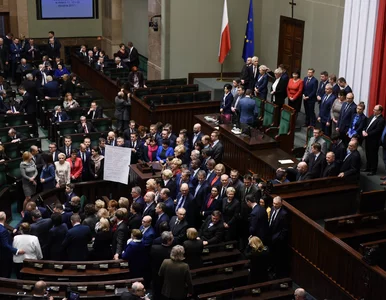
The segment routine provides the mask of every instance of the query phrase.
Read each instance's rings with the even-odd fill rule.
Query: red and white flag
[[[224,0],[224,7],[223,12],[222,23],[220,41],[218,59],[219,57],[219,62],[221,65],[224,61],[231,48],[230,31],[228,17],[227,4],[227,0]]]

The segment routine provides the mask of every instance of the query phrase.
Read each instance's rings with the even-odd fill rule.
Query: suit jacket
[[[195,194],[194,201],[196,203],[197,207],[201,208],[204,203],[206,199],[206,197],[210,191],[210,187],[208,181],[205,181],[199,188],[197,184],[196,188],[193,191],[193,197]],[[197,194],[196,192],[197,186],[198,187]]]
[[[99,180],[103,179],[104,161],[104,157],[100,162],[100,167],[98,171],[99,172],[95,172],[95,163],[90,157],[88,165],[88,172],[90,176],[93,180]]]
[[[331,124],[331,108],[336,98],[334,94],[330,94],[329,96],[325,95],[323,97],[320,103],[319,116],[321,118],[321,122],[323,123],[330,122]]]
[[[161,235],[160,228],[159,228],[161,223],[166,222],[169,224],[170,219],[168,215],[165,213],[164,213],[160,216],[155,216],[156,219],[154,229],[155,229],[156,237],[160,236]]]
[[[52,227],[49,231],[48,238],[49,242],[48,247],[48,253],[49,257],[44,259],[57,260],[62,260],[64,259],[62,251],[62,244],[67,234],[68,230],[67,224],[63,223],[61,225]]]
[[[319,86],[317,92],[317,96],[320,96],[323,100],[323,98],[325,94],[325,86],[328,84],[328,80],[324,81],[325,82],[321,81],[319,82]]]
[[[355,149],[349,156],[345,157],[345,158],[342,163],[339,171],[344,173],[344,177],[349,178],[359,179],[360,174],[361,158],[359,152]]]
[[[220,108],[223,109],[223,114],[232,114],[231,107],[233,101],[233,97],[232,93],[229,92],[227,95],[224,95],[222,101],[221,99],[221,103]]]
[[[359,117],[356,123],[354,124],[353,125],[356,116],[357,116],[356,112],[355,114],[353,114],[348,131],[349,138],[350,137],[356,133],[361,137],[362,137],[362,132],[365,128],[366,130],[366,122],[367,118],[366,117],[363,113],[359,115]]]
[[[44,85],[43,90],[44,96],[53,97],[59,97],[60,95],[60,90],[58,82],[53,80],[53,81],[48,82]]]
[[[10,50],[10,60],[15,62],[20,61],[22,49],[20,43],[18,44],[11,43],[9,48]]]
[[[27,136],[21,133],[17,132],[16,132],[15,136],[11,138],[12,137],[7,136],[7,142],[11,142],[11,141],[16,139],[20,139],[20,141],[22,141],[28,138]]]
[[[228,198],[226,197],[222,199],[221,211],[222,213],[223,221],[229,225],[231,229],[236,229],[237,222],[239,218],[240,210],[240,202],[236,199],[234,198],[229,204],[228,202]]]
[[[129,120],[129,111],[128,109],[131,105],[131,101],[129,97],[127,100],[126,100],[117,96],[116,98],[115,96],[115,111],[114,115],[117,119],[118,120]]]
[[[128,217],[128,219],[127,226],[129,230],[129,234],[130,233],[132,229],[139,229],[142,223],[142,219],[141,215],[137,214],[133,214]]]
[[[142,215],[142,219],[145,216],[151,216],[153,221],[153,223],[154,225],[156,221],[155,218],[155,210],[156,204],[157,203],[153,202],[147,207],[145,203],[144,209]]]
[[[246,187],[243,185],[240,190],[240,197],[241,209],[240,213],[241,219],[245,222],[248,218],[251,212],[251,210],[248,206],[245,200],[245,197],[250,194],[256,196],[257,194],[258,190],[256,186],[252,184],[249,189],[248,193],[246,193]]]
[[[32,46],[29,44],[31,43],[26,43],[25,48],[24,46],[24,51],[23,56],[29,61],[35,60],[39,60],[40,58],[40,52],[37,46],[35,45],[34,44],[32,49]]]
[[[195,223],[196,214],[197,212],[197,208],[194,201],[193,200],[193,195],[190,193],[189,193],[185,200],[185,202],[183,206],[181,207],[185,208],[186,212],[186,214],[185,218],[189,225],[189,227],[194,227]],[[177,206],[181,197],[181,194],[179,193],[176,198],[177,200]]]
[[[328,177],[337,176],[339,173],[339,169],[338,165],[334,162],[330,164],[326,164],[323,170],[321,178]]]
[[[258,112],[258,108],[257,108],[255,100],[252,99],[248,97],[245,97],[241,98],[238,104],[237,109],[239,111],[240,117],[240,123],[245,124],[253,125],[255,122]]]
[[[31,65],[27,63],[28,64],[23,65],[21,64],[17,67],[16,72],[17,73],[21,73],[19,74],[25,75],[26,73],[26,71],[30,71],[32,69]]]
[[[269,222],[269,227],[270,243],[275,244],[285,242],[287,238],[288,234],[288,216],[287,212],[284,207],[281,207],[272,221],[273,222]],[[272,218],[274,211],[271,211],[271,218]]]
[[[287,96],[287,86],[288,82],[286,79],[281,76],[278,83],[276,87],[275,93],[272,95],[271,96],[271,102],[272,102],[280,107],[285,103],[285,99]],[[273,90],[271,85],[271,87],[271,93]]]
[[[159,146],[157,151],[156,158],[159,162],[161,159],[164,163],[165,162],[167,157],[170,156],[174,156],[174,151],[172,147],[168,147],[168,148],[165,153],[165,158],[161,158],[160,156],[162,152],[162,146]]]
[[[69,120],[70,119],[66,112],[64,111],[61,112],[57,114],[54,112],[53,111],[53,115],[51,119],[53,123],[55,123],[59,122],[59,116],[60,114],[60,118],[62,122],[65,121]]]
[[[120,300],[141,300],[142,298],[136,295],[131,293],[132,292],[123,292],[121,295]]]
[[[143,88],[145,84],[145,79],[143,73],[139,71],[135,72],[130,72],[128,76],[128,81],[130,89],[135,87],[135,76],[136,76],[138,80],[138,84],[139,88]]]
[[[364,128],[368,135],[369,136],[365,137],[366,141],[366,146],[370,145],[368,144],[370,143],[377,147],[378,146],[380,145],[381,139],[381,138],[385,124],[385,120],[383,116],[381,115],[376,118],[372,124],[371,121],[373,119],[373,115],[367,118],[366,126]]]
[[[86,123],[86,124],[88,132],[98,132],[98,130],[91,124],[93,123],[87,122]],[[77,126],[77,132],[80,133],[85,133],[85,130],[81,123],[80,122]]]
[[[216,197],[212,202],[208,208],[208,203],[211,196],[211,194],[208,194],[205,201],[202,206],[201,209],[201,213],[203,213],[203,217],[206,218],[206,217],[211,215],[213,211],[218,210],[219,210],[222,204],[221,197],[219,196]]]
[[[177,194],[177,185],[175,181],[171,179],[170,179],[164,187],[164,188],[168,188],[170,192],[170,196],[172,199],[176,199],[175,198]],[[162,185],[164,185],[163,183],[162,181]]]
[[[213,151],[212,156],[216,163],[221,163],[222,161],[224,151],[224,147],[220,140],[218,141],[214,147],[211,147],[212,151]]]
[[[17,249],[12,246],[12,239],[10,234],[6,228],[2,225],[0,225],[0,261],[7,261],[12,260],[12,256],[16,254],[17,250]]]
[[[54,40],[54,42],[53,47],[51,44],[47,44],[46,49],[46,54],[47,54],[49,58],[54,59],[57,57],[60,57],[60,51],[61,45],[57,43],[56,44]]]
[[[247,79],[248,85],[245,85],[245,88],[250,88],[248,89],[254,90],[259,73],[259,64],[256,68],[256,76],[254,76],[254,74],[253,69],[254,71],[253,65],[251,65],[247,67],[247,73],[248,81]]]
[[[30,225],[30,234],[38,237],[41,248],[44,254],[44,252],[47,247],[49,243],[49,230],[51,229],[52,225],[52,220],[50,219],[45,219],[41,218],[34,223]]]
[[[194,269],[202,267],[202,259],[201,257],[204,246],[203,245],[203,241],[201,240],[187,240],[183,242],[183,246],[185,250],[185,262],[188,263],[189,267],[192,269]]]
[[[172,248],[171,246],[159,245],[152,245],[150,252],[150,258],[152,269],[152,276],[153,280],[157,280],[158,274],[159,269],[165,259],[169,259],[170,257],[170,253]]]
[[[312,179],[320,178],[325,167],[326,163],[326,158],[324,154],[322,153],[319,154],[317,158],[315,154],[311,153],[308,158],[308,163],[307,161],[308,167],[308,174],[311,180]]]
[[[154,238],[155,240],[156,234],[154,228],[150,226],[145,232],[144,229],[143,225],[141,225],[140,229],[143,234],[142,240],[143,244],[147,247],[149,247],[152,245]]]
[[[309,81],[307,76],[304,78],[303,93],[304,95],[309,97],[309,99],[305,101],[315,101],[317,100],[316,95],[317,97],[318,81],[315,77],[312,77]]]
[[[136,141],[135,148],[133,144],[129,139],[127,148],[128,147],[136,150],[135,154],[132,150],[131,155],[131,164],[135,164],[138,163],[138,160],[142,159],[143,154],[143,147],[139,140]]]
[[[268,82],[268,75],[266,74],[262,74],[264,75],[259,74],[257,78],[255,86],[258,90],[257,97],[259,97],[261,99],[265,100],[267,95],[268,89],[267,90]]]
[[[116,231],[114,233],[112,241],[112,249],[113,255],[117,254],[121,255],[126,245],[128,238],[128,229],[127,225],[123,222],[121,222],[117,227]]]
[[[207,241],[209,245],[210,244],[214,244],[219,243],[223,241],[224,229],[223,221],[221,220],[215,224],[213,224],[209,229],[209,225],[212,223],[211,216],[212,215],[209,215],[204,222],[201,227],[199,232],[199,236],[203,241]]]
[[[139,57],[138,50],[134,47],[133,46],[131,50],[132,51],[128,50],[129,56],[128,56],[130,61],[129,64],[131,69],[132,66],[134,66],[138,67],[139,65]]]
[[[23,95],[23,99],[21,105],[20,110],[23,110],[25,113],[30,114],[36,113],[36,109],[37,103],[36,98],[32,95],[31,95],[27,92]]]
[[[356,112],[356,107],[357,105],[353,102],[349,104],[348,102],[344,102],[342,106],[337,125],[337,129],[338,127],[341,134],[346,134],[351,124],[352,117]]]
[[[249,233],[250,235],[259,237],[263,242],[267,240],[266,239],[268,232],[268,216],[265,208],[261,206],[257,203],[252,210],[250,214],[249,229]]]
[[[78,150],[75,148],[71,145],[70,144],[69,151],[67,151],[67,148],[64,144],[64,146],[59,148],[59,151],[65,154],[66,155],[66,159],[67,158],[71,157],[71,154],[72,150]],[[69,156],[68,154],[67,152],[69,152]]]
[[[92,111],[86,115],[87,120],[88,119],[92,119],[103,118],[103,109],[101,107],[97,106],[96,110],[94,111],[96,112]]]
[[[130,241],[125,248],[124,252],[122,254],[122,259],[127,260],[129,264],[130,271],[130,275],[133,278],[139,278],[144,277],[148,273],[150,268],[150,264],[148,255],[148,251],[146,251],[144,242],[142,241],[139,242],[135,241]]]
[[[169,222],[170,230],[172,233],[174,237],[175,243],[181,245],[186,239],[186,232],[188,228],[188,224],[186,220],[187,219],[185,219],[177,224],[176,225],[177,216],[173,216]]]
[[[65,239],[62,244],[63,250],[67,252],[67,259],[70,261],[86,261],[88,258],[88,243],[92,238],[91,232],[89,227],[85,225],[76,225],[67,232]]]
[[[9,47],[5,44],[5,40],[4,39],[4,43],[0,49],[0,59],[2,63],[3,67],[3,71],[4,69],[6,60],[7,61],[8,61],[9,55]]]

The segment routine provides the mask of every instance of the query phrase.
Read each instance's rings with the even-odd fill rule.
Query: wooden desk
[[[231,132],[231,125],[226,125],[219,125],[220,139],[224,146],[224,152],[223,163],[229,167],[237,169],[242,174],[248,173],[250,170],[258,174],[265,179],[273,179],[276,171],[279,167],[286,168],[292,166],[296,166],[298,160],[292,155],[287,153],[279,148],[277,142],[273,139],[266,135],[252,138],[244,135],[236,135]],[[208,122],[203,118],[207,115],[194,115],[195,121],[201,124],[203,133],[210,135],[211,131],[216,130],[216,124],[212,122]],[[291,159],[294,163],[283,165],[278,161],[282,159]],[[217,114],[212,114],[208,116],[216,118]]]
[[[155,175],[154,176],[151,172],[147,173],[144,173],[140,170],[138,168],[136,164],[131,164],[130,167],[130,174],[129,172],[130,183],[137,185],[144,191],[146,190],[146,181],[151,178],[161,178],[161,167],[159,163],[153,163],[153,167],[155,171]]]

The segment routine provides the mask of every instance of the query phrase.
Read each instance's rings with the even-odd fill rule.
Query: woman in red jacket
[[[69,162],[70,166],[70,174],[71,182],[79,182],[81,178],[82,174],[83,165],[82,164],[82,159],[79,157],[77,157],[77,150],[75,149],[74,148],[71,152],[71,156],[65,161]]]
[[[297,70],[292,73],[292,77],[289,81],[287,87],[288,105],[292,107],[296,110],[296,114],[300,111],[302,102],[303,81],[300,77],[300,71]]]

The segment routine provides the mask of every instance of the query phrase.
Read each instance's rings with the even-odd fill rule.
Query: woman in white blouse
[[[73,98],[71,93],[66,93],[65,98],[63,104],[64,109],[72,109],[78,107],[79,107],[79,103],[74,99]]]
[[[14,255],[13,260],[15,267],[16,274],[18,279],[20,279],[20,271],[22,268],[24,259],[30,259],[39,260],[43,258],[41,247],[38,238],[35,236],[30,234],[30,224],[25,222],[19,226],[19,230],[21,234],[14,237],[13,243],[13,247],[17,249],[23,249],[26,253],[22,255]]]
[[[66,161],[66,156],[64,153],[60,153],[59,155],[58,153],[58,160],[60,161],[55,162],[55,171],[56,187],[58,188],[67,184],[70,184],[71,174],[71,168],[69,162]]]

